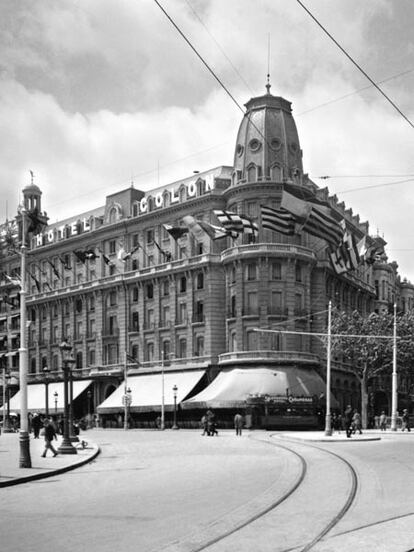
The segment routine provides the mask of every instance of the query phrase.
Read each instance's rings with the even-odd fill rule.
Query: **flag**
[[[29,273],[30,277],[32,278],[35,283],[36,287],[39,293],[41,290],[41,286],[39,280],[31,273]]]
[[[71,270],[71,266],[68,264],[66,262],[63,258],[59,256],[59,260],[63,266],[65,270]]]
[[[138,367],[140,367],[140,365],[138,361],[132,356],[127,353],[126,354],[126,360],[133,364],[134,364]]]
[[[245,215],[223,210],[214,210],[214,213],[223,227],[229,231],[234,232],[238,234],[243,233],[257,235],[258,231],[258,227],[256,223],[251,220],[250,218]]]
[[[93,249],[88,249],[84,251],[86,259],[89,260],[93,260],[97,258],[98,258],[98,256]]]
[[[385,251],[384,249],[385,243],[381,238],[374,238],[372,243],[367,247],[367,250],[364,256],[364,261],[368,264],[373,264],[376,262],[381,260],[381,256],[384,255]]]
[[[295,232],[296,223],[295,225],[295,218],[292,214],[287,211],[283,209],[274,209],[265,206],[261,206],[262,227],[273,231],[288,235],[293,235]]]
[[[21,280],[20,278],[15,276],[11,276],[5,273],[4,275],[7,280],[12,284],[14,285],[21,286]]]
[[[234,231],[228,230],[223,227],[221,227],[202,221],[198,221],[199,224],[204,231],[212,240],[216,240],[225,237],[229,236],[234,239],[238,237],[238,233]]]
[[[345,229],[344,233],[341,244],[334,251],[329,254],[333,268],[338,275],[356,269],[361,261],[360,255],[358,249],[358,245],[356,242],[355,238],[349,231]],[[343,221],[341,225],[345,228],[345,221]]]
[[[130,251],[128,253],[122,245],[117,254],[117,256],[118,260],[124,263],[125,263],[127,259],[129,259],[132,255],[134,253],[138,250],[140,246],[138,245],[137,245]]]
[[[76,256],[78,260],[84,264],[86,261],[86,256],[85,251],[79,250],[74,250],[73,252],[75,256]]]
[[[183,221],[186,225],[191,233],[200,241],[207,235],[210,239],[214,240],[222,238],[233,234],[224,228],[218,227],[206,222],[197,220],[192,216],[188,215],[183,217]],[[236,238],[238,233],[235,233]]]
[[[184,235],[188,233],[189,229],[186,227],[180,227],[182,226],[174,227],[169,224],[163,224],[164,227],[168,233],[172,236],[174,240],[178,240],[179,239]]]
[[[52,268],[54,275],[58,278],[60,278],[60,274],[58,270],[56,269],[55,265],[51,260],[47,259],[46,260],[48,263]]]
[[[334,218],[332,209],[322,204],[310,201],[305,201],[283,190],[281,208],[287,210],[296,218],[298,222],[303,224],[303,230],[314,236],[325,240],[334,247],[341,243],[343,235],[343,229],[338,221]]]
[[[36,235],[42,232],[43,229],[47,226],[47,222],[45,217],[40,213],[37,207],[27,212],[28,221],[27,232]]]
[[[172,258],[172,254],[168,251],[163,250],[155,239],[154,238],[154,243],[158,249],[164,257],[166,262],[172,261],[171,260]]]

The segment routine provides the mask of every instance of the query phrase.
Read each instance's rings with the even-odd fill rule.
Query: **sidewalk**
[[[54,457],[49,450],[45,459],[41,457],[44,450],[44,440],[41,436],[39,439],[34,439],[32,434],[30,434],[30,452],[32,468],[19,468],[20,450],[19,433],[2,433],[0,436],[0,487],[5,487],[48,477],[74,469],[94,459],[100,452],[99,447],[90,441],[85,449],[77,448],[77,454],[61,455]],[[53,447],[59,448],[62,437],[58,436],[58,441],[54,441]],[[80,435],[81,442],[84,437]]]
[[[345,429],[339,433],[335,431],[330,435],[325,435],[325,431],[291,431],[277,432],[273,433],[273,437],[281,439],[286,439],[300,441],[333,442],[354,442],[375,441],[385,439],[389,439],[397,437],[407,438],[411,435],[414,435],[414,431],[408,432],[386,430],[388,431],[381,431],[377,429],[371,429],[367,430],[363,430],[363,434],[354,434],[349,438],[347,438]]]

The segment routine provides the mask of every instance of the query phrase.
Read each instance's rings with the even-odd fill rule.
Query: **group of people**
[[[209,409],[201,419],[201,424],[203,431],[202,436],[206,436],[204,435],[211,436],[218,435],[217,426],[217,424],[215,418],[215,414]]]
[[[340,413],[334,413],[332,417],[332,427],[334,431],[340,432],[342,429],[346,431],[347,438],[356,433],[362,434],[362,427],[361,416],[357,410],[348,405],[342,417]],[[382,431],[386,431],[387,427],[388,418],[384,410],[380,415],[375,417],[375,425],[374,429],[379,429]],[[409,432],[411,431],[408,409],[404,409],[401,418],[401,430]]]
[[[357,409],[353,409],[349,404],[345,410],[343,417],[340,413],[334,413],[332,417],[332,427],[333,431],[340,433],[341,430],[345,430],[348,438],[350,438],[353,434],[357,433],[362,434],[362,425],[361,416]]]
[[[64,425],[63,418],[56,419],[58,418],[56,416],[52,416],[52,418],[36,413],[29,418],[30,424],[30,429],[33,430],[34,439],[39,439],[41,432],[44,438],[45,444],[44,450],[41,456],[46,457],[48,449],[52,452],[53,456],[57,456],[58,452],[53,446],[53,441],[58,439],[58,434],[63,435],[64,430],[63,425]],[[80,431],[79,425],[76,421],[73,425],[73,435],[79,435]]]

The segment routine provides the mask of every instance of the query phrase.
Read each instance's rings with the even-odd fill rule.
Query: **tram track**
[[[232,538],[237,540],[242,531],[249,530],[257,522],[269,515],[279,513],[279,509],[300,490],[307,478],[309,470],[309,464],[304,455],[296,449],[302,447],[317,449],[320,453],[328,455],[338,460],[343,464],[350,475],[351,484],[340,507],[307,542],[283,548],[277,548],[278,552],[309,552],[343,519],[355,499],[358,487],[358,477],[356,471],[348,460],[338,454],[318,446],[292,441],[285,444],[272,440],[273,434],[268,439],[262,439],[250,436],[254,440],[281,449],[291,454],[299,461],[301,468],[296,478],[282,496],[264,508],[258,510],[252,515],[213,536],[208,537],[199,535],[196,542],[191,543],[188,539],[184,539],[174,545],[164,548],[163,552],[201,552],[207,550],[214,552],[221,550],[240,550],[236,545],[233,549],[230,543]]]

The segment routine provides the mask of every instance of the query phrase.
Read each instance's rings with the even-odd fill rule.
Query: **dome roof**
[[[262,96],[252,98],[245,104],[246,110],[238,132],[234,158],[234,170],[240,174],[242,179],[246,177],[248,169],[253,165],[259,169],[257,174],[264,176],[280,175],[280,180],[286,180],[303,173],[302,156],[297,129],[292,114],[291,103],[283,98],[274,96],[268,92]]]
[[[41,195],[42,193],[39,187],[33,183],[30,184],[23,188],[23,194],[36,194]]]

